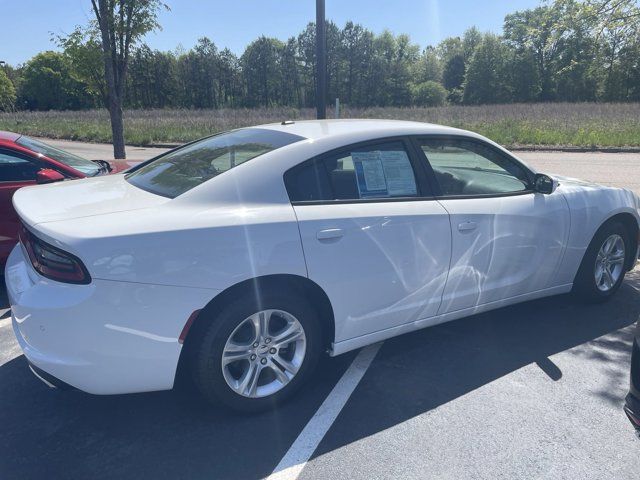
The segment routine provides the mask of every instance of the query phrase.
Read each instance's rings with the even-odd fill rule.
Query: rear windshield
[[[93,176],[100,173],[100,166],[96,163],[52,146],[29,137],[21,136],[16,141],[17,144],[27,148],[35,152],[62,163],[75,169],[88,176]]]
[[[130,183],[149,192],[171,198],[175,197],[240,164],[281,147],[303,140],[303,137],[283,132],[265,129],[249,128],[228,132],[201,140],[168,153],[128,174],[126,178]]]

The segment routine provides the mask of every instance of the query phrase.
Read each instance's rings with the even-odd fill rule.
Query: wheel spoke
[[[609,289],[613,286],[614,282],[611,272],[608,267],[605,267],[604,270],[605,286]]]
[[[267,366],[273,371],[276,377],[281,384],[284,385],[288,383],[290,379],[279,367],[274,360],[270,360]]]
[[[296,374],[298,370],[299,367],[298,367],[287,360],[284,359],[280,356],[279,356],[272,358],[275,363],[283,368],[285,372],[289,373],[292,376]]]
[[[272,341],[274,346],[283,346],[297,340],[302,337],[304,333],[301,328],[297,322],[295,323],[289,323],[283,330],[273,337]]]
[[[255,342],[259,342],[262,334],[261,329],[260,313],[257,313],[246,319],[251,322],[253,327],[254,335],[253,341]]]
[[[623,262],[625,258],[625,256],[624,251],[618,251],[611,255],[610,254],[609,260],[611,264],[619,264]]]
[[[242,345],[231,342],[228,342],[225,347],[223,353],[222,358],[222,362],[224,366],[237,361],[249,359],[252,353],[249,345]]]
[[[257,386],[258,379],[262,370],[260,365],[256,363],[250,363],[248,368],[239,381],[238,386],[236,390],[243,395],[247,395],[251,396],[255,394]]]
[[[612,236],[608,238],[603,247],[604,253],[608,255],[612,250],[615,243],[615,237]]]
[[[260,312],[259,316],[260,322],[260,329],[262,337],[263,338],[265,338],[269,336],[269,323],[271,315],[271,311],[262,311],[264,312]]]

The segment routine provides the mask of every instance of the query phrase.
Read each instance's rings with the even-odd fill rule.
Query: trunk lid
[[[126,181],[123,175],[110,175],[21,188],[14,194],[13,201],[14,206],[21,219],[29,225],[50,222],[156,207],[170,201],[170,199],[150,193],[133,186]]]

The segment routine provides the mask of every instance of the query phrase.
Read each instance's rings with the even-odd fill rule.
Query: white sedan
[[[475,133],[428,124],[381,120],[294,121],[235,130],[190,143],[133,168],[128,174],[94,178],[20,189],[13,200],[24,226],[20,243],[11,254],[5,270],[15,334],[35,374],[51,385],[75,387],[99,395],[172,389],[177,374],[190,373],[204,396],[242,410],[257,410],[278,404],[309,378],[321,353],[336,355],[410,331],[518,302],[572,291],[591,302],[611,298],[638,257],[640,199],[630,191],[536,173],[503,148]]]

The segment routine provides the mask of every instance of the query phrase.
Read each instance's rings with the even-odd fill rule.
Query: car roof
[[[352,135],[356,137],[363,135],[374,135],[378,137],[395,136],[409,134],[466,134],[470,133],[455,128],[433,124],[411,121],[380,119],[328,119],[320,120],[286,121],[279,123],[260,125],[255,128],[265,128],[289,133],[313,140],[331,136],[347,136]]]
[[[0,131],[0,141],[7,141],[14,142],[23,135],[6,131]]]

